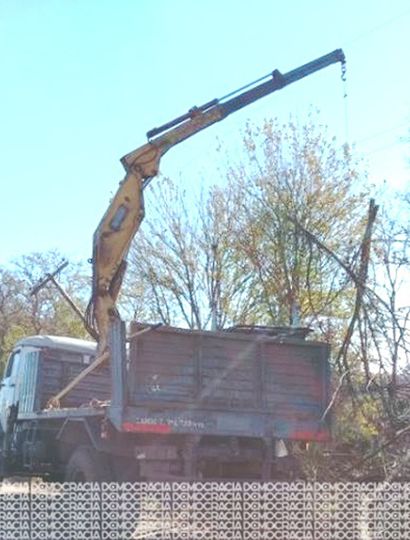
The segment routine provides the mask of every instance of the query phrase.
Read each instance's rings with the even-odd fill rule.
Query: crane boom
[[[94,234],[93,241],[93,272],[92,295],[87,312],[87,327],[99,334],[99,350],[101,354],[106,348],[110,317],[117,315],[116,300],[120,290],[126,265],[125,261],[132,241],[144,217],[143,188],[150,179],[158,174],[160,159],[170,148],[244,107],[269,94],[337,62],[345,63],[345,57],[341,48],[282,75],[277,69],[264,81],[242,92],[230,94],[221,100],[215,99],[199,107],[194,107],[187,113],[147,133],[148,143],[124,156],[121,161],[127,172]]]

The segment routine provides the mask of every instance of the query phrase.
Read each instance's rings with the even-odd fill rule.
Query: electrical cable
[[[410,14],[410,9],[409,9],[388,19],[376,26],[364,31],[360,34],[355,37],[344,43],[343,48],[349,48],[351,44],[359,41],[366,38],[369,35],[375,33],[384,28],[392,24],[399,19],[401,19]]]

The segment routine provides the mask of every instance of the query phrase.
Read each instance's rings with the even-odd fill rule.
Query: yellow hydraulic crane
[[[92,287],[92,295],[86,312],[86,325],[91,335],[96,336],[98,343],[98,357],[90,366],[55,397],[55,403],[75,386],[84,376],[109,358],[108,343],[108,335],[111,317],[118,317],[116,302],[121,286],[126,266],[126,259],[130,245],[144,217],[143,191],[148,182],[158,174],[160,161],[163,155],[174,146],[242,108],[265,96],[301,79],[334,63],[341,62],[343,75],[345,70],[345,57],[341,48],[282,75],[278,70],[220,99],[215,99],[199,107],[194,107],[187,113],[147,133],[148,143],[124,156],[121,160],[126,172],[114,197],[94,233],[92,265],[93,270]]]

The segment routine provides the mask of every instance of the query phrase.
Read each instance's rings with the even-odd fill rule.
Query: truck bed
[[[127,379],[128,402],[123,425],[125,431],[173,432],[188,431],[212,435],[225,434],[257,436],[274,436],[298,440],[326,440],[329,436],[329,425],[321,419],[328,403],[329,374],[328,365],[329,350],[327,344],[280,336],[273,337],[257,333],[188,331],[169,327],[163,327],[134,338],[131,343]],[[138,331],[138,325],[134,325],[132,332]]]

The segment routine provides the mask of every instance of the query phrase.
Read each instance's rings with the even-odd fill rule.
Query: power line
[[[406,10],[387,19],[377,25],[366,30],[344,43],[343,48],[346,49],[351,48],[351,45],[366,38],[370,35],[376,33],[399,20],[401,20],[410,14],[410,9],[406,9]],[[347,142],[349,140],[349,131],[350,117],[347,96],[347,87],[345,81],[344,119],[345,137]],[[380,136],[406,124],[410,124],[410,122],[402,122],[386,129],[370,135],[355,142],[359,143]],[[371,152],[366,155],[368,155],[399,143],[392,143],[387,146],[384,146],[377,150]]]
[[[405,125],[410,126],[410,120],[407,120],[394,125],[381,131],[375,132],[356,141],[357,143],[361,143],[365,141],[373,139],[396,130],[396,129]]]
[[[348,48],[352,44],[364,39],[371,34],[375,33],[379,31],[392,24],[398,20],[410,14],[410,9],[408,9],[388,19],[378,25],[366,30],[360,34],[355,37],[344,43],[344,48]]]
[[[395,142],[390,143],[382,146],[370,151],[366,152],[362,153],[367,156],[377,153],[381,152],[399,144],[396,140]]]

